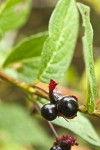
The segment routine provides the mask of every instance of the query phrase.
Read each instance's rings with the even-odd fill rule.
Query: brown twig
[[[12,85],[13,85],[19,88],[25,92],[27,95],[27,93],[32,95],[35,94],[38,96],[42,97],[46,99],[49,99],[48,86],[48,85],[41,82],[34,84],[30,85],[32,84],[28,84],[24,82],[17,80],[11,77],[10,77],[4,73],[2,72],[0,72],[0,79],[1,79]],[[62,94],[67,95],[67,94],[72,95],[72,93],[76,93],[74,92],[73,91],[66,88],[66,92],[64,88],[62,91]],[[84,105],[80,105],[79,110],[80,112],[88,114],[88,111],[86,110]],[[100,118],[100,110],[93,110],[95,111],[91,114],[88,115],[91,115],[96,116]],[[76,92],[78,96],[78,94],[80,93]]]
[[[24,82],[17,80],[11,77],[10,77],[4,73],[2,72],[0,72],[0,79],[1,79],[12,85],[13,85],[21,89],[25,92],[31,94],[35,94],[44,98],[48,99],[48,93],[44,90],[34,85],[32,86],[29,85]]]
[[[2,72],[0,72],[0,79],[1,79],[7,82],[12,85],[17,86],[15,87],[20,87],[22,89],[26,90],[27,88],[27,87],[26,83],[22,82],[20,82],[20,81],[15,79],[11,77],[10,77],[4,73]]]

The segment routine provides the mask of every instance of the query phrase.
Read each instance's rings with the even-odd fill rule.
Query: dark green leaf
[[[22,61],[26,59],[33,58],[31,57],[36,57],[41,55],[41,51],[45,40],[47,36],[47,34],[45,31],[44,33],[36,34],[38,35],[33,35],[27,38],[26,38],[23,40],[17,45],[13,48],[11,52],[6,59],[3,65],[4,67],[13,63]]]
[[[85,31],[84,36],[82,42],[83,40],[83,47],[84,57],[86,69],[87,76],[88,82],[88,89],[87,104],[87,108],[89,113],[92,113],[94,110],[94,103],[97,97],[97,86],[95,74],[94,64],[93,55],[93,31],[90,21],[90,11],[89,7],[88,7],[84,5],[79,3],[78,6],[79,9],[82,16],[83,24]]]
[[[39,74],[38,78],[40,81],[47,82],[52,78],[57,81],[61,79],[63,77],[64,73],[69,66],[73,55],[76,42],[77,38],[78,30],[78,14],[75,0],[59,0],[57,5],[53,12],[53,13],[50,19],[49,26],[49,36],[44,45],[42,55],[42,59]]]

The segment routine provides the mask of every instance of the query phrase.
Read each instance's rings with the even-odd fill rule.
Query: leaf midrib
[[[46,71],[48,67],[48,65],[49,67],[51,63],[56,54],[58,44],[57,44],[55,49],[56,49],[52,55],[51,54],[50,60],[49,60],[47,65],[46,66],[46,67],[40,76],[39,79],[41,79],[43,75]],[[55,43],[59,43],[61,36],[61,35],[63,31],[62,29],[61,31],[58,38]],[[71,9],[73,8],[69,6],[67,12]],[[63,25],[64,27],[64,22]],[[70,5],[70,4],[69,3],[69,5]],[[67,16],[66,15],[66,17],[67,17]],[[65,23],[65,20],[64,21]],[[51,37],[50,36],[50,38],[51,38]]]

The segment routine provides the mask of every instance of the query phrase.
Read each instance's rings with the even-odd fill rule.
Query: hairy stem
[[[56,138],[58,138],[58,135],[53,125],[49,120],[48,123],[50,127]]]

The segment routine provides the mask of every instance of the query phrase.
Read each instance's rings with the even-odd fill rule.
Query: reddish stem
[[[52,131],[57,139],[58,139],[58,135],[54,127],[50,121],[48,121],[48,123]]]

